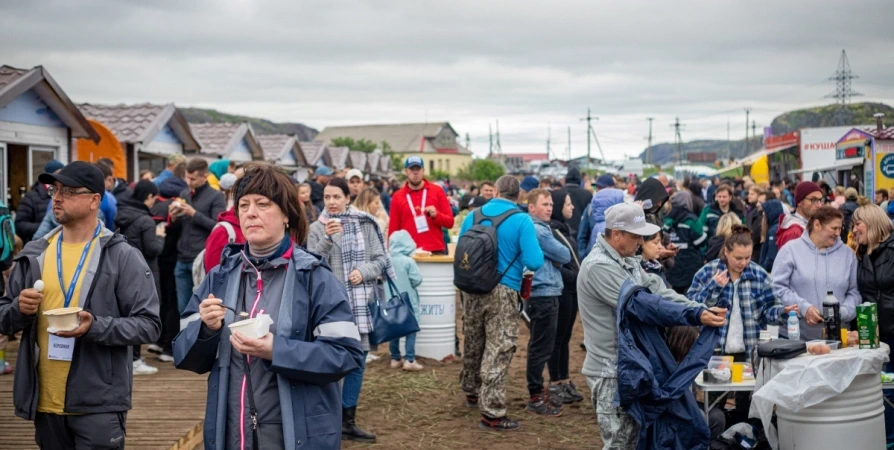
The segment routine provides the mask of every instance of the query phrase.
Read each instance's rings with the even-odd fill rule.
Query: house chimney
[[[884,113],[877,113],[873,114],[873,117],[876,118],[877,127],[877,131],[880,132],[884,129],[883,121]]]

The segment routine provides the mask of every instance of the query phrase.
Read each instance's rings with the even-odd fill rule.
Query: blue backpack
[[[0,270],[5,270],[11,267],[15,250],[15,232],[13,220],[8,207],[0,202]]]

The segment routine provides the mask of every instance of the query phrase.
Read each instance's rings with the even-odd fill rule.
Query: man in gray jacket
[[[69,448],[123,448],[126,413],[131,407],[132,379],[131,345],[155,342],[160,332],[157,296],[152,274],[140,253],[118,235],[101,226],[96,216],[105,190],[102,173],[90,163],[74,161],[56,174],[41,174],[39,181],[48,185],[55,219],[62,225],[43,238],[30,242],[16,258],[6,295],[0,298],[0,334],[12,334],[23,331],[16,367],[13,397],[16,415],[35,422],[37,444],[44,449]],[[71,307],[78,323],[74,329],[57,327],[44,312]]]
[[[618,339],[616,310],[621,287],[626,280],[630,280],[649,289],[652,293],[674,302],[686,304],[696,308],[704,308],[700,304],[691,301],[667,287],[657,275],[646,273],[640,265],[640,258],[634,255],[643,242],[643,237],[657,233],[661,228],[647,222],[642,207],[637,204],[623,203],[610,207],[606,212],[606,232],[599,235],[591,251],[582,263],[577,285],[579,305],[587,353],[582,372],[586,377],[592,393],[592,402],[597,413],[600,432],[606,449],[629,449],[637,447],[638,425],[622,408],[612,405],[617,389],[617,351]],[[704,325],[719,327],[724,325],[726,312],[724,308],[711,308],[702,313],[701,320]]]

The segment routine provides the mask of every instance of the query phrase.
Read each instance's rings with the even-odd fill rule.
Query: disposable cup
[[[743,381],[744,369],[744,363],[733,363],[731,370],[731,381],[734,383],[740,383]]]
[[[231,332],[238,332],[246,336],[254,338],[261,338],[265,336],[269,333],[269,329],[273,322],[269,315],[265,314],[258,314],[255,318],[242,320],[228,325]]]
[[[45,311],[44,314],[48,320],[48,332],[69,331],[73,330],[78,327],[79,323],[78,313],[84,309],[77,307],[70,307],[68,308],[61,308]]]

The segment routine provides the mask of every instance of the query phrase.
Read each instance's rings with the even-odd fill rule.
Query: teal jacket
[[[419,318],[419,295],[416,288],[423,282],[421,273],[412,255],[416,248],[416,244],[409,233],[404,230],[399,230],[390,235],[389,241],[391,260],[396,275],[395,284],[399,292],[406,292],[410,300],[414,315]],[[399,294],[389,287],[389,297]]]

